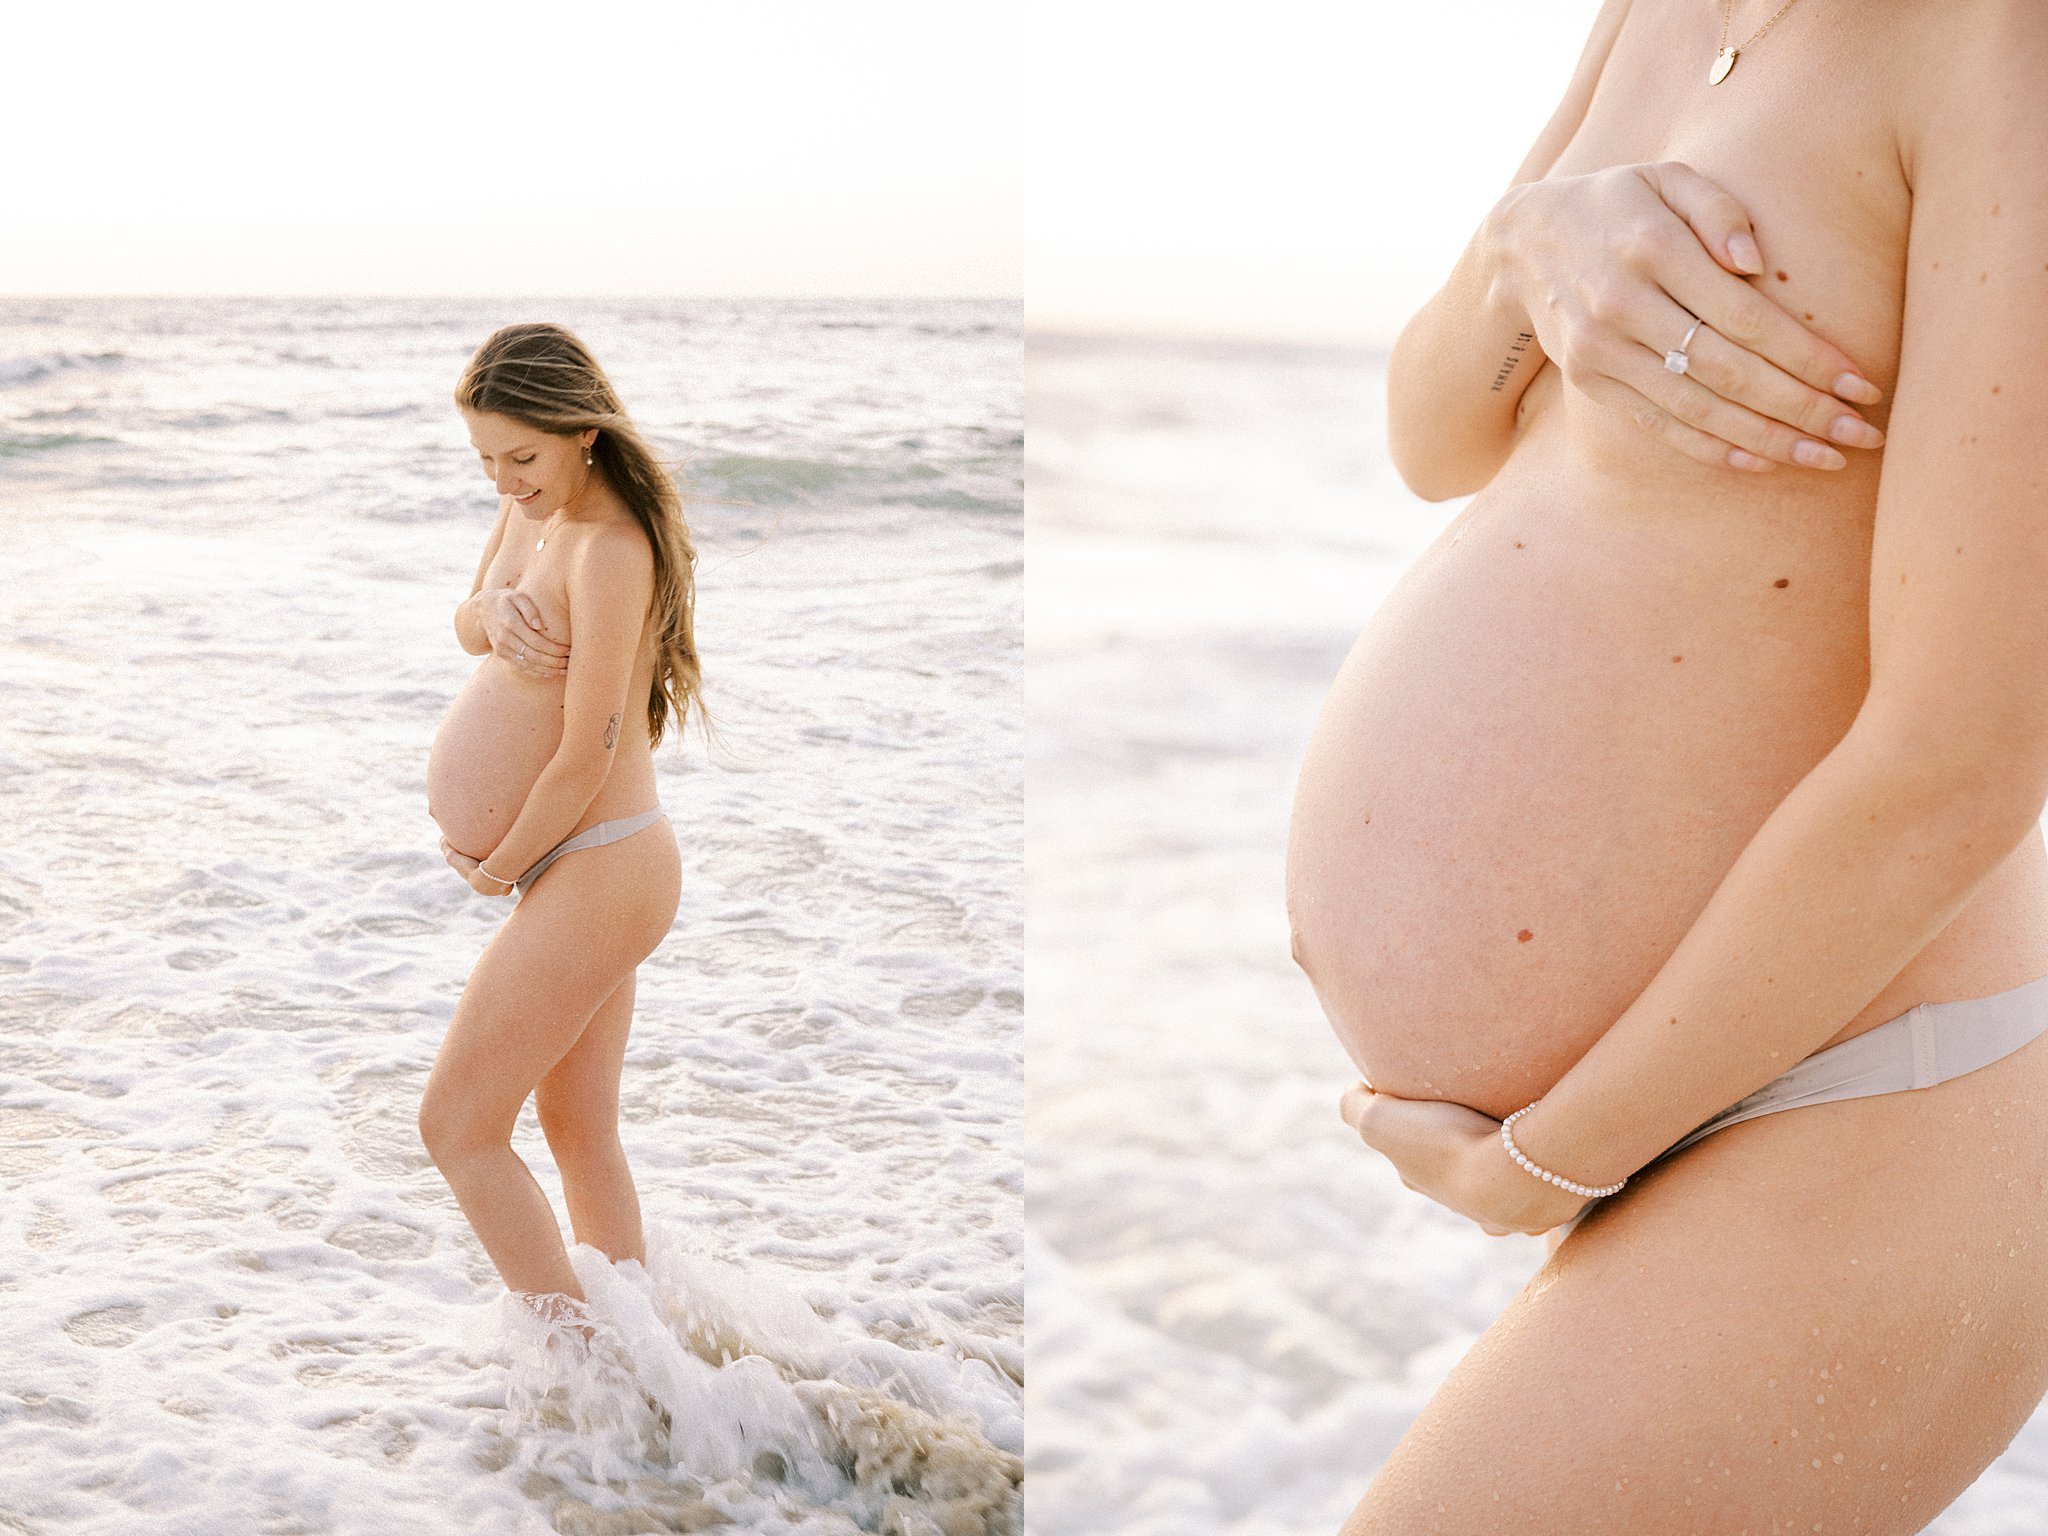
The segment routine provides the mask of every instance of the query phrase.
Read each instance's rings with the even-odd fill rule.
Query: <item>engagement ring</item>
[[[1689,361],[1686,350],[1702,322],[1696,317],[1678,347],[1664,354],[1664,365],[1667,370],[1683,375],[1688,371]]]

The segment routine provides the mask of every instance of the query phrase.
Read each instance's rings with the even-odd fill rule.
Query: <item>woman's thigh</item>
[[[532,885],[485,948],[463,993],[432,1069],[420,1113],[421,1130],[428,1141],[483,1142],[509,1139],[525,1099],[549,1072],[574,1051],[593,1016],[667,933],[677,907],[680,859],[665,821],[639,835],[562,856]]]
[[[1768,1536],[1772,1532],[1916,1533],[2006,1446],[2048,1389],[2048,1036],[1994,1064],[1935,1087],[1773,1113],[1714,1134],[1640,1176],[1584,1220],[1452,1372],[1394,1451],[1345,1528],[1345,1536],[1607,1532]]]

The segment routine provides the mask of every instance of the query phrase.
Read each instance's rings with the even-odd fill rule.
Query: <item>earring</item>
[[[593,463],[592,445],[586,445],[586,450],[584,460],[587,467]]]

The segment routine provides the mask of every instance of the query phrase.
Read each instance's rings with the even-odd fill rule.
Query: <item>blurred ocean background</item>
[[[1400,481],[1384,453],[1385,350],[1083,338],[1033,332],[1027,347],[1030,1088],[1027,1102],[1031,1528],[1036,1536],[1333,1536],[1379,1465],[1451,1367],[1544,1261],[1541,1238],[1495,1237],[1411,1191],[1337,1117],[1338,1094],[1355,1076],[1290,957],[1282,878],[1287,819],[1300,755],[1339,663],[1391,585],[1466,503],[1422,503]],[[2044,1536],[2048,1521],[2048,1409],[1929,1530],[1936,1536]]]
[[[0,329],[0,1145],[0,1529],[30,1536],[438,1531],[1002,1531],[1015,1522],[1022,1433],[1022,310],[1002,301],[1,299]],[[624,1279],[587,1247],[571,1255],[613,1342],[580,1371],[541,1352],[416,1136],[418,1098],[462,983],[507,906],[473,895],[442,862],[423,798],[426,753],[440,715],[474,666],[451,631],[497,507],[450,396],[468,354],[501,323],[556,319],[587,340],[656,446],[678,455],[700,553],[698,638],[724,753],[665,742],[656,759],[685,874],[676,929],[642,969],[621,1117],[648,1224],[648,1273]],[[567,1227],[559,1182],[528,1105],[514,1139]]]

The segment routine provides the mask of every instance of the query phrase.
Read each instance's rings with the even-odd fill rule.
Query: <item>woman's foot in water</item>
[[[595,1336],[601,1326],[596,1322],[587,1302],[561,1293],[517,1293],[521,1302],[548,1326],[542,1347],[552,1355],[559,1339],[574,1339],[577,1358],[588,1359]],[[642,1388],[639,1393],[661,1438],[672,1433],[672,1414],[656,1397]]]
[[[552,1350],[556,1337],[574,1338],[586,1354],[595,1337],[597,1326],[587,1300],[558,1292],[540,1293],[516,1292],[523,1306],[548,1326],[546,1346]]]

